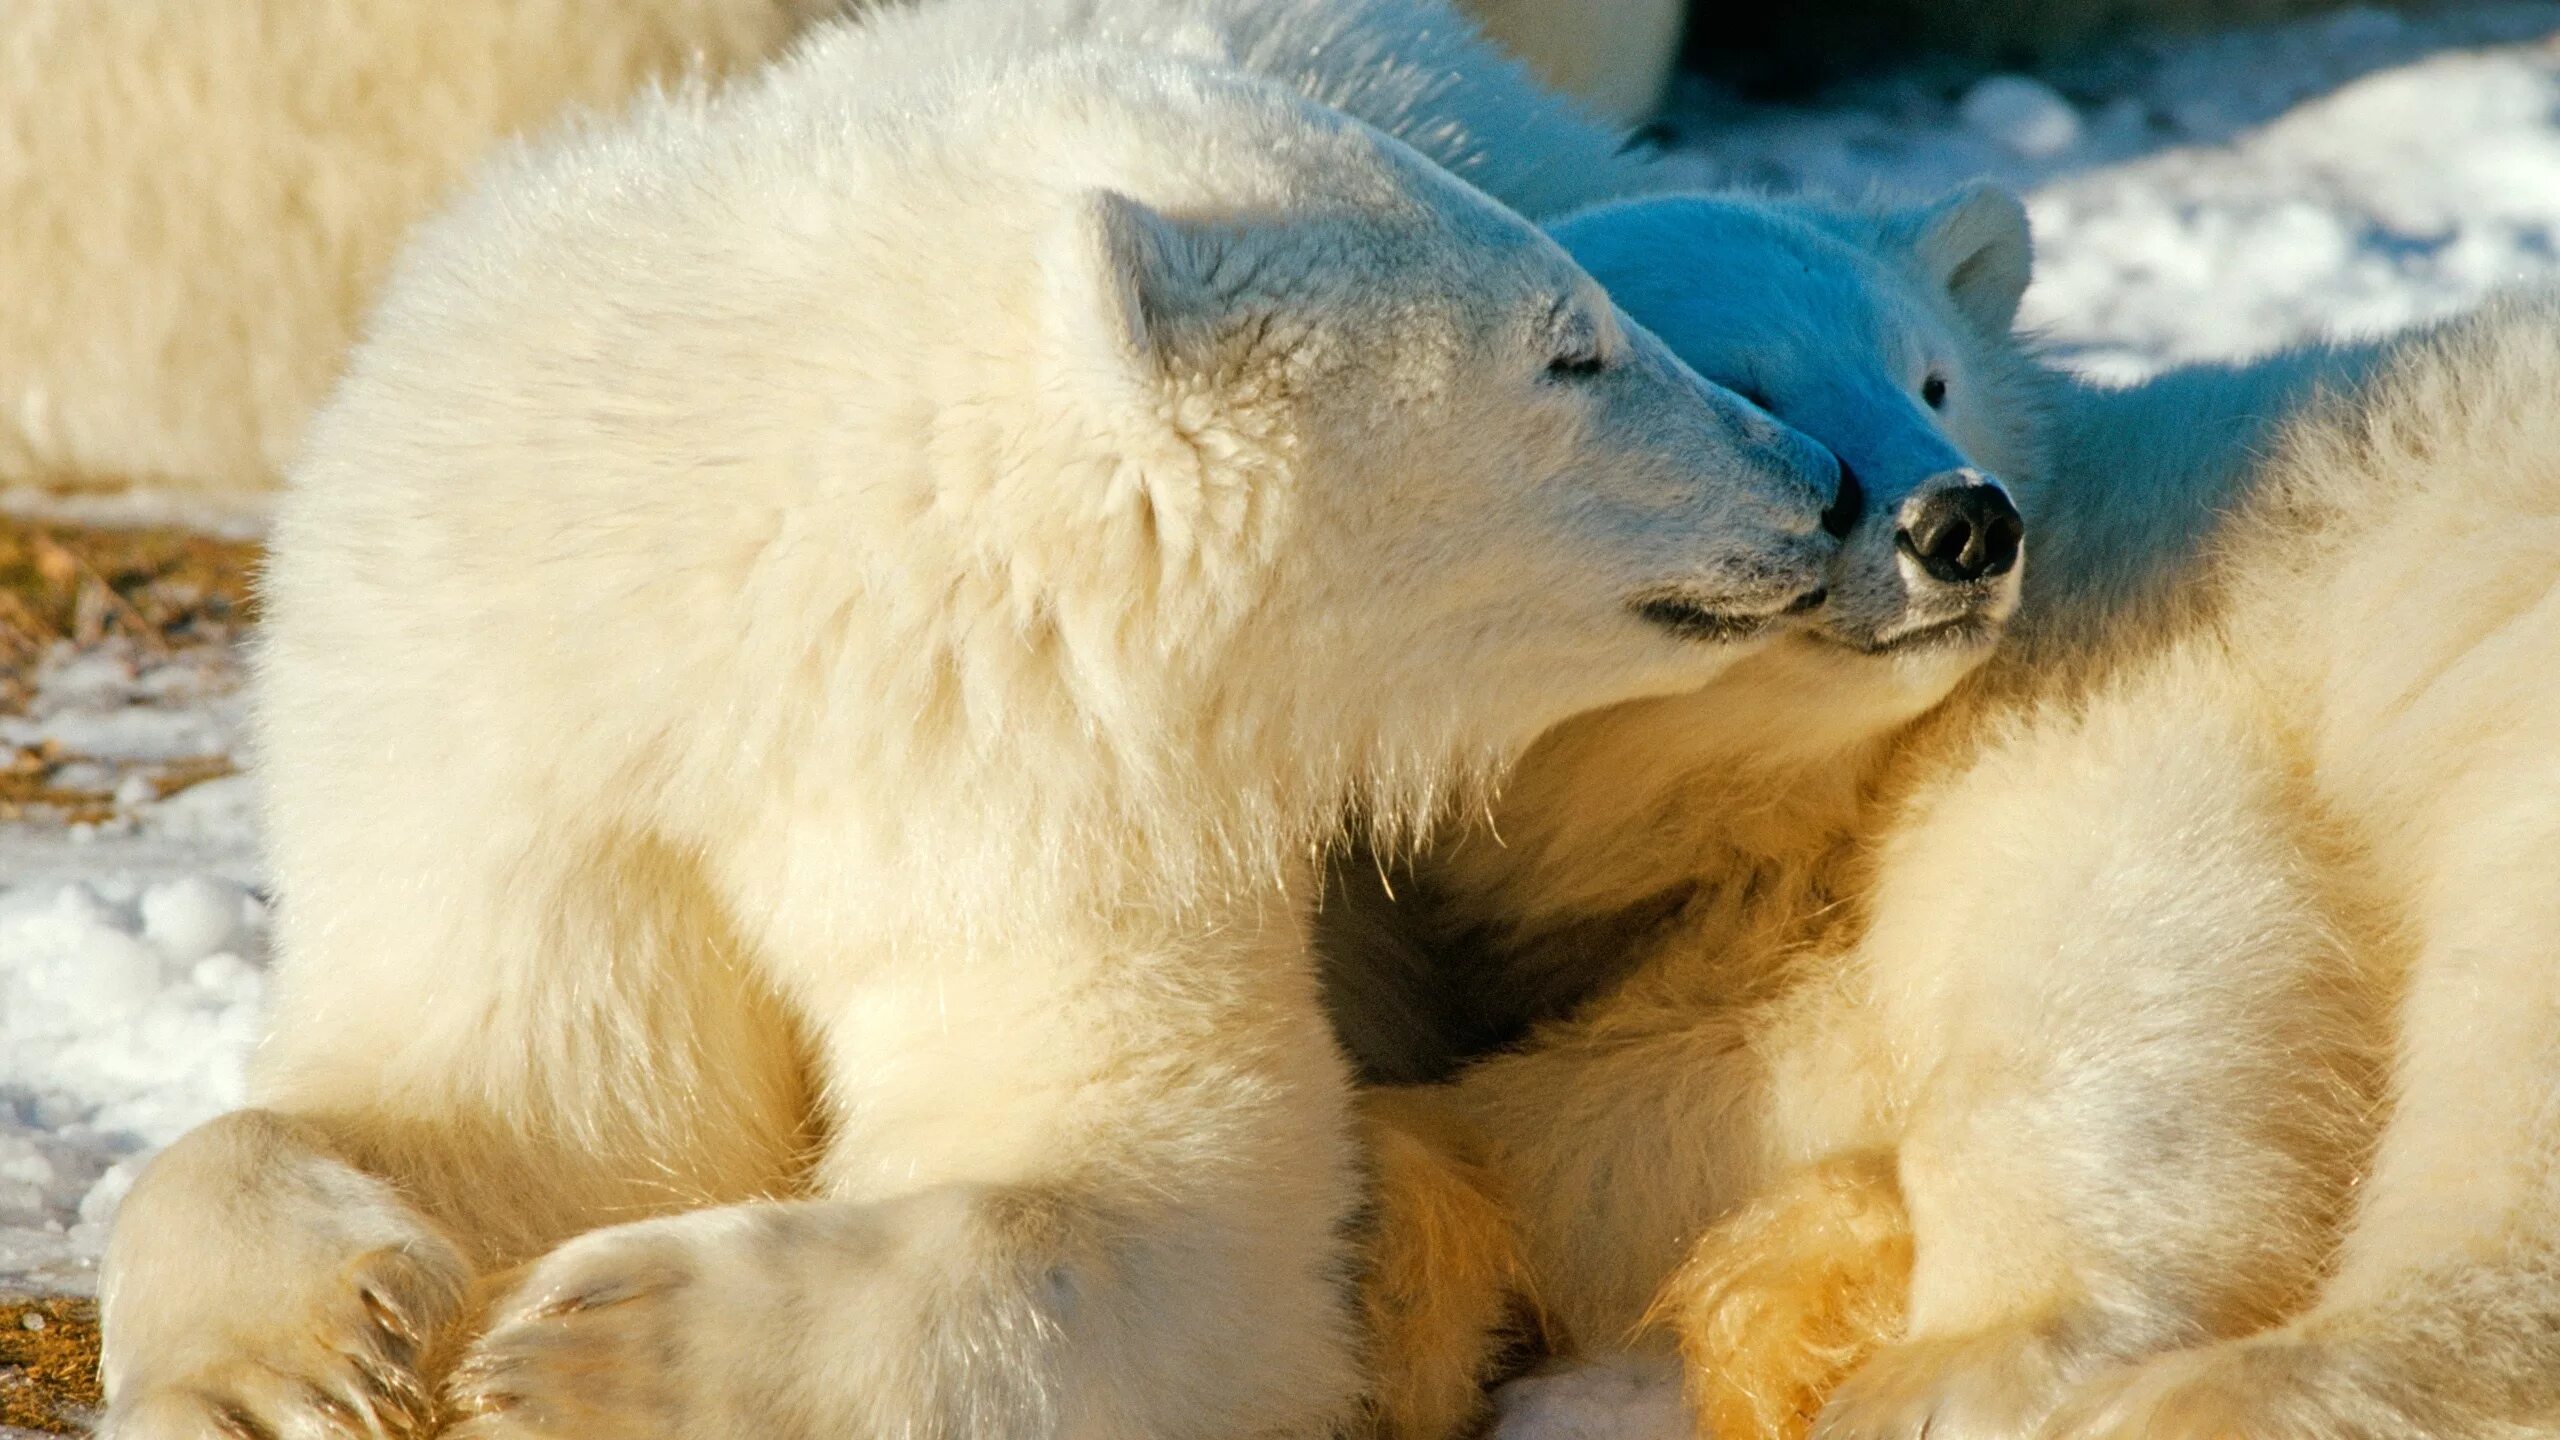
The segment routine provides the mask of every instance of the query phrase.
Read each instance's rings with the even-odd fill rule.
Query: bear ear
[[[1944,287],[1961,312],[1987,335],[1997,337],[2009,334],[2031,273],[2032,243],[2029,221],[2023,205],[2014,195],[1993,185],[1978,183],[1964,188],[1900,220],[1894,227],[1929,280]]]
[[[1094,359],[1144,372],[1160,371],[1173,357],[1182,336],[1195,325],[1208,301],[1206,277],[1215,261],[1203,239],[1137,199],[1107,189],[1088,192],[1076,200],[1069,224],[1069,242],[1054,252],[1059,263],[1052,266],[1053,294],[1070,341]]]

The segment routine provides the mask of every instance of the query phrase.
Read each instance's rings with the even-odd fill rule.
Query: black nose
[[[1938,489],[1917,498],[1908,508],[1897,536],[1898,547],[1936,580],[1950,584],[1980,581],[2006,574],[2017,562],[2024,533],[2023,521],[2007,494],[1996,484],[1975,482]]]
[[[1852,468],[1844,460],[1838,463],[1838,479],[1834,502],[1820,514],[1820,522],[1823,530],[1835,537],[1846,538],[1862,517],[1865,501],[1863,488]]]

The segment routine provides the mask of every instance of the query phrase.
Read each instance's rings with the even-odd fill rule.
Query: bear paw
[[[1886,1347],[1858,1370],[1835,1392],[1812,1428],[1815,1440],[2006,1440],[2033,1434],[2066,1393],[2071,1377],[2065,1357],[2044,1327],[2018,1326],[1957,1338],[1913,1341]]]
[[[487,1330],[454,1371],[447,1389],[457,1440],[547,1436],[612,1436],[622,1440],[686,1437],[687,1386],[680,1360],[690,1349],[705,1268],[685,1228],[665,1222],[644,1222],[595,1232],[569,1243],[534,1265],[525,1280],[493,1310]]]
[[[298,1315],[267,1314],[164,1379],[146,1373],[111,1405],[95,1433],[104,1440],[407,1440],[434,1433],[440,1415],[427,1376],[432,1350],[461,1311],[467,1281],[459,1257],[441,1247],[422,1245],[372,1250],[348,1262],[332,1284],[315,1287],[310,1309]]]
[[[1841,1382],[1903,1328],[1913,1255],[1911,1222],[1902,1202],[1891,1154],[1841,1156],[1798,1170],[1705,1233],[1660,1294],[1646,1320],[1673,1333],[1685,1360],[1688,1386],[1702,1436],[1800,1440]]]

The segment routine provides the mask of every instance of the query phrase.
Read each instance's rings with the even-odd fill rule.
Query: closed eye
[[[1607,361],[1596,352],[1585,352],[1555,357],[1549,364],[1546,373],[1550,378],[1562,381],[1583,380],[1598,376],[1607,369]]]

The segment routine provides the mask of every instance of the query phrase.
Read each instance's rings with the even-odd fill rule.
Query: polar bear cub
[[[2560,635],[2560,507],[2550,395],[2560,380],[2560,300],[2523,296],[2411,339],[2300,349],[2101,392],[2041,366],[2009,332],[2029,243],[2016,203],[1979,190],[1915,212],[1862,213],[1721,196],[1633,200],[1558,223],[1559,241],[1683,357],[1826,442],[1873,484],[1824,606],[1700,693],[1577,717],[1533,748],[1479,837],[1458,836],[1400,890],[1473,942],[1459,963],[1477,990],[1540,982],[1548,957],[1609,940],[1625,979],[1578,1013],[1406,1105],[1436,1107],[1514,1204],[1531,1282],[1573,1335],[1607,1340],[1648,1316],[1686,1349],[1704,1433],[1890,1440],[1936,1437],[2504,1436],[2546,1432],[2560,1411],[2560,1186],[2552,919],[2554,695],[2545,658]],[[1917,470],[1992,457],[1966,428],[2014,444],[1998,475],[2026,517],[2025,550],[1967,599],[1962,562],[1900,493]],[[1899,597],[1856,579],[1886,538],[1903,560]],[[1903,683],[1911,709],[1878,708],[1889,687],[1806,684],[1827,671]]]
[[[2297,398],[2273,431],[2206,398],[2187,412],[2269,437],[2236,455],[2225,493],[2200,545],[2161,571],[2152,603],[2125,606],[1987,679],[1937,732],[1897,747],[1860,917],[1799,968],[1847,1002],[1762,1044],[1777,1073],[1764,1153],[1808,1161],[1743,1218],[1704,1237],[1664,1304],[1719,1387],[1768,1330],[1865,1289],[1843,1252],[1898,1247],[1908,1272],[1906,1321],[1821,1335],[1816,1361],[1888,1338],[1821,1410],[1825,1440],[1965,1435],[2191,1440],[2240,1435],[2487,1437],[2547,1433],[2560,1411],[2560,1187],[2554,902],[2545,876],[2560,848],[2550,755],[2560,713],[2546,658],[2560,635],[2560,500],[2550,396],[2560,380],[2560,296],[2511,295],[2429,333],[2330,354],[2331,380]]]
[[[1572,711],[1704,685],[1823,583],[1840,474],[1831,454],[1683,369],[1542,235],[1395,141],[1222,64],[1005,28],[988,0],[895,12],[827,37],[753,86],[652,102],[630,121],[507,165],[415,246],[297,474],[276,530],[260,703],[283,909],[277,1006],[246,1111],[203,1128],[151,1167],[118,1222],[105,1280],[109,1436],[413,1434],[450,1417],[471,1436],[1322,1435],[1357,1398],[1344,1229],[1356,1192],[1344,1066],[1323,1023],[1302,923],[1309,863],[1348,812],[1411,829]]]

